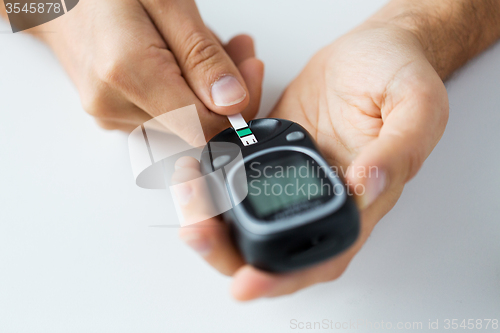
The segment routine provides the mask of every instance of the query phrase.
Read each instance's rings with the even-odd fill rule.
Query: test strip
[[[254,144],[258,142],[256,138],[248,126],[241,114],[238,114],[234,115],[228,116],[228,118],[232,126],[236,132],[238,136],[242,142],[244,146],[246,146]]]

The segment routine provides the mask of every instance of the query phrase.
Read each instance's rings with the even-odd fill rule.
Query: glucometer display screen
[[[283,218],[306,210],[313,209],[333,196],[333,186],[325,174],[332,171],[321,166],[309,156],[303,153],[292,151],[265,155],[246,164],[248,188],[248,195],[246,200],[246,206],[258,218],[264,220],[274,220]]]

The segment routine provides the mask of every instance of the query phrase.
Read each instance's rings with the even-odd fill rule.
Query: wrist
[[[453,0],[433,1],[424,0],[416,2],[412,0],[393,0],[368,20],[392,25],[410,32],[417,38],[421,45],[425,56],[443,80],[448,77],[456,70],[500,38],[500,1]]]

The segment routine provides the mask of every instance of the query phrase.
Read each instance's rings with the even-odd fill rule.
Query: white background
[[[178,240],[176,229],[148,227],[170,222],[175,211],[165,191],[145,190],[135,186],[130,167],[126,135],[99,130],[81,108],[77,92],[50,51],[30,36],[10,33],[10,27],[2,21],[0,39],[0,332],[278,332],[299,331],[290,328],[290,320],[307,321],[333,320],[341,322],[361,319],[376,322],[422,321],[426,327],[429,320],[459,319],[500,318],[500,152],[500,43],[473,61],[447,83],[451,106],[450,119],[445,135],[416,178],[409,183],[396,207],[378,224],[369,240],[339,280],[307,289],[287,297],[261,300],[245,304],[234,301],[229,294],[230,279],[218,274]],[[360,23],[383,4],[383,0],[335,1],[199,0],[204,20],[225,40],[236,33],[247,32],[256,37],[258,54],[267,63],[262,114],[270,109],[286,85],[300,70],[314,52]]]

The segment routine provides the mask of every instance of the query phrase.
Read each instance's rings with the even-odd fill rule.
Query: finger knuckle
[[[117,56],[119,57],[112,57],[103,61],[99,65],[97,69],[97,76],[100,81],[105,84],[115,87],[119,87],[125,85],[127,81],[128,77],[127,72],[128,74],[127,68],[130,60],[125,59],[128,57],[122,56],[123,57]]]
[[[113,118],[114,114],[113,110],[109,107],[107,107],[105,101],[108,94],[107,89],[101,86],[94,87],[90,92],[88,92],[81,97],[81,101],[83,109],[90,115],[96,118]]]
[[[211,67],[216,61],[218,55],[220,51],[220,47],[205,33],[201,32],[193,32],[188,38],[186,42],[186,54],[184,63],[187,71],[192,71],[200,69],[206,70]]]
[[[81,99],[82,106],[85,111],[90,115],[96,118],[101,118],[103,115],[103,109],[99,104],[96,99],[95,96],[91,95],[86,95],[88,96],[83,96]]]
[[[141,57],[142,61],[149,64],[146,68],[147,71],[154,71],[158,74],[159,73],[168,77],[179,77],[182,75],[176,61],[175,57],[171,51],[153,46],[146,49]],[[161,71],[158,70],[161,69]]]
[[[96,124],[101,128],[105,130],[114,130],[118,129],[117,125],[115,123],[108,121],[97,119],[96,120]]]

